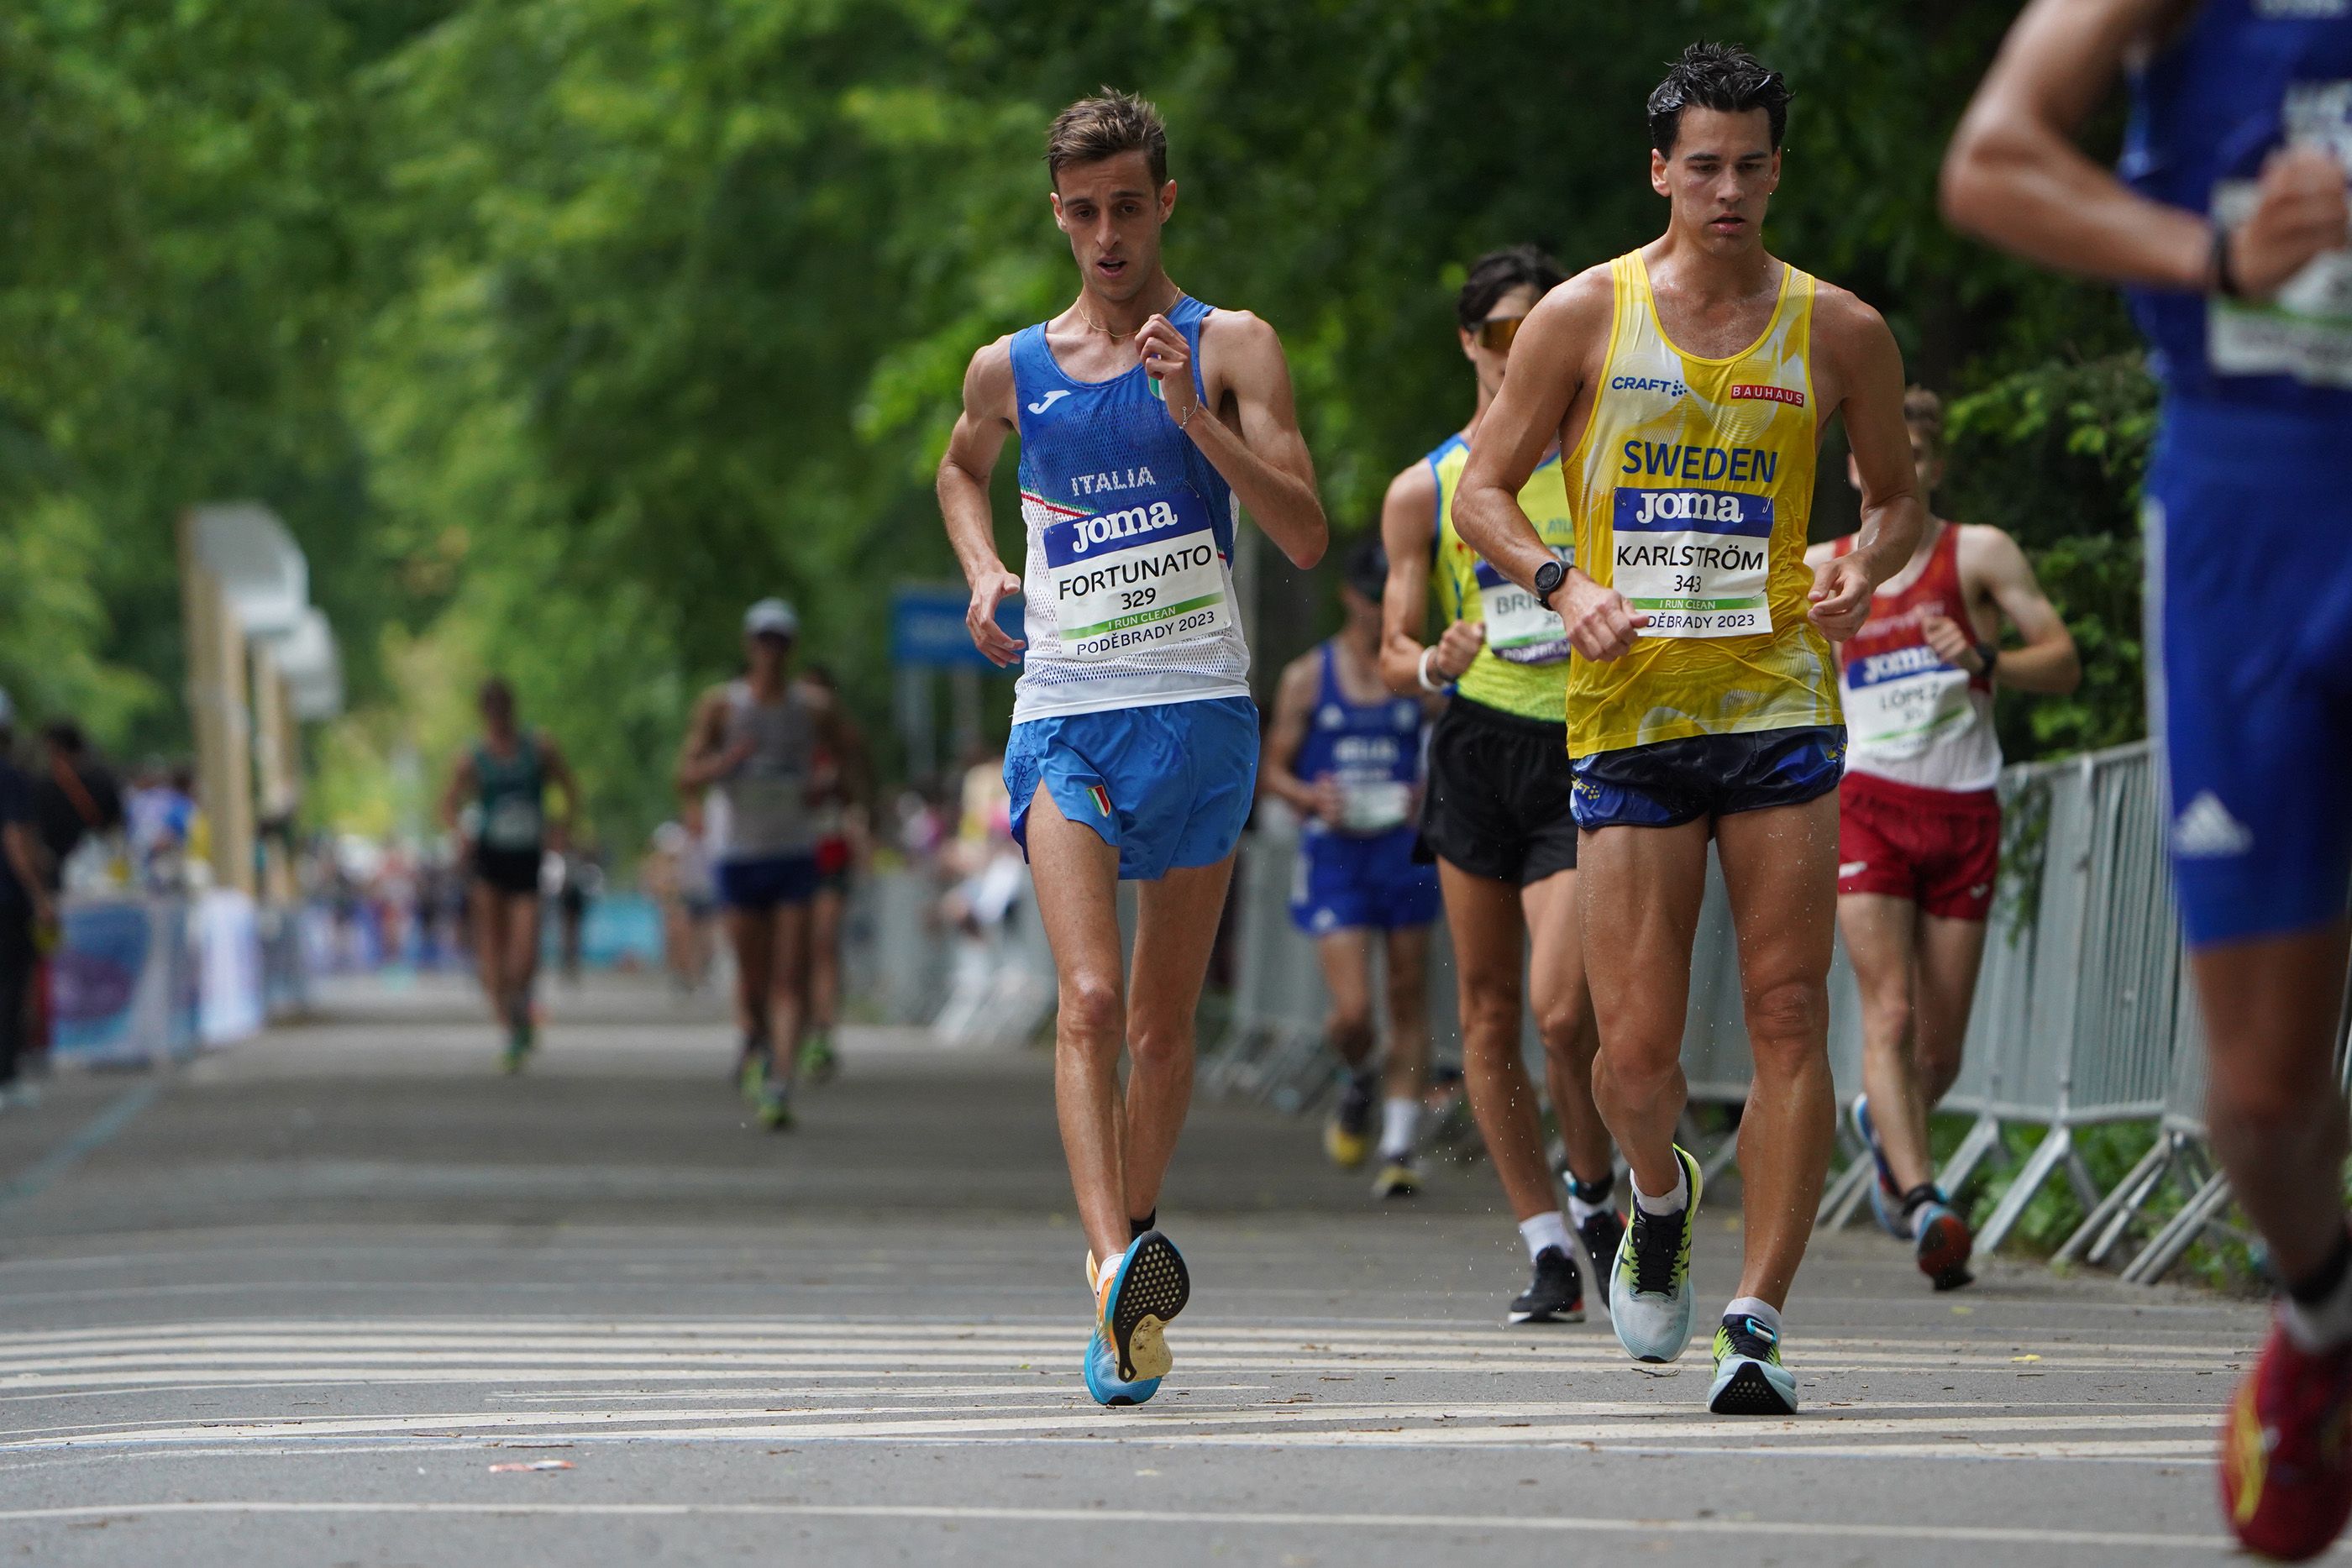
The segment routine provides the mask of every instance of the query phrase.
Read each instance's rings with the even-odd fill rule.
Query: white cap
[[[782,599],[770,597],[754,603],[746,612],[743,623],[744,633],[749,636],[770,634],[790,638],[796,637],[799,628],[798,617],[792,606]]]

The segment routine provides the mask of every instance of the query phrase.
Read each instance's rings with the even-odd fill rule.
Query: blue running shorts
[[[1067,819],[1087,825],[1119,852],[1118,875],[1124,880],[1158,880],[1171,869],[1213,865],[1233,852],[1254,801],[1259,746],[1258,710],[1247,697],[1212,698],[1033,719],[1013,726],[1004,761],[1013,835],[1026,852],[1026,817],[1041,783]]]
[[[780,905],[806,903],[814,896],[819,880],[815,854],[812,852],[740,860],[722,860],[714,867],[718,898],[724,907],[756,913],[764,912]]]
[[[1369,836],[1318,831],[1301,839],[1289,911],[1295,926],[1312,937],[1349,929],[1392,930],[1429,925],[1436,919],[1442,904],[1434,864],[1416,862],[1413,857],[1419,830],[1412,825]]]
[[[1590,831],[1611,826],[1666,827],[1746,811],[1803,803],[1837,789],[1843,771],[1846,736],[1843,727],[1802,727],[1761,731],[1688,737],[1602,752],[1573,759],[1573,813],[1580,830]]]
[[[2325,416],[2168,402],[2147,485],[2150,718],[2167,765],[2172,856],[2187,940],[2200,946],[2284,935],[2317,926],[2344,915],[2352,853],[2352,471],[2346,468],[2346,431]]]

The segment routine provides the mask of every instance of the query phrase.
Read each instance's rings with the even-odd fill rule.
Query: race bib
[[[2352,251],[2338,249],[2319,255],[2266,302],[2212,298],[2208,308],[2208,361],[2214,373],[2227,375],[2284,375],[2314,386],[2352,387]],[[2352,82],[2297,83],[2288,90],[2282,119],[2289,142],[2317,146],[2331,152],[2340,165],[2352,170]],[[2255,181],[2219,182],[2214,188],[2212,217],[2219,225],[2235,225],[2250,215],[2258,202]]]
[[[542,838],[542,813],[539,803],[520,795],[507,795],[498,800],[488,810],[483,838],[490,847],[501,849],[532,849],[538,847]]]
[[[1062,653],[1079,660],[1095,660],[1211,637],[1233,624],[1222,557],[1206,507],[1198,496],[1187,488],[1119,510],[1053,523],[1041,531]]]
[[[1851,747],[1898,759],[1918,757],[1940,740],[1966,727],[1974,716],[1968,673],[1944,662],[1932,648],[1921,644],[1853,660],[1844,671],[1844,712]]]
[[[1392,780],[1341,781],[1342,811],[1340,828],[1350,834],[1381,833],[1402,825],[1408,819],[1411,786]]]
[[[1506,662],[1522,664],[1549,664],[1566,659],[1570,652],[1564,623],[1556,613],[1538,601],[1530,591],[1513,582],[1483,559],[1475,561],[1475,571],[1486,632],[1486,646]],[[1572,551],[1554,548],[1554,554],[1565,565],[1573,565]]]
[[[1754,635],[1773,630],[1767,594],[1774,511],[1771,497],[1703,489],[1618,489],[1614,490],[1612,585],[1633,609],[1648,613],[1643,637],[1703,638]]]

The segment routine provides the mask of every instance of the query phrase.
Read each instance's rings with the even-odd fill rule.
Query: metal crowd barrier
[[[2166,862],[2163,788],[2149,746],[2144,743],[2006,770],[2002,886],[1990,924],[1961,1075],[1942,1107],[1976,1119],[1937,1178],[1949,1190],[2000,1151],[2004,1125],[2047,1128],[1979,1231],[1979,1249],[1995,1249],[2012,1235],[2036,1194],[2063,1173],[2089,1213],[2059,1254],[2101,1263],[2120,1254],[2147,1205],[2172,1182],[2184,1202],[2128,1259],[2126,1278],[2154,1281],[2221,1218],[2230,1195],[2203,1148],[2204,1050]],[[1290,925],[1286,910],[1297,835],[1279,820],[1264,823],[1246,841],[1237,878],[1238,965],[1230,1028],[1202,1062],[1207,1085],[1295,1110],[1312,1105],[1335,1077],[1320,1040],[1326,1002],[1311,944]],[[1736,1106],[1745,1102],[1752,1070],[1742,1011],[1737,949],[1721,879],[1712,862],[1693,952],[1684,1063],[1694,1103]],[[2119,1184],[2103,1194],[2075,1145],[2081,1128],[2116,1121],[2155,1124],[2158,1145]],[[1860,1000],[1841,943],[1831,977],[1830,1056],[1842,1106],[1862,1085]],[[1855,1156],[1823,1196],[1822,1222],[1843,1224],[1867,1197],[1871,1162]],[[1455,1013],[1450,959],[1433,958],[1432,1023],[1448,1029]],[[1728,1141],[1706,1157],[1718,1168],[1732,1157]]]

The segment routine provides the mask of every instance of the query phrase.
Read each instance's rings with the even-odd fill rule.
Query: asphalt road
[[[612,981],[556,997],[545,1049],[527,1076],[501,1078],[469,992],[440,982],[333,992],[325,1016],[162,1076],[62,1077],[38,1109],[0,1117],[0,1563],[227,1565],[844,1563],[1422,1564],[1430,1562],[2154,1564],[2222,1557],[2210,1467],[2218,1408],[2263,1329],[2261,1308],[2182,1290],[2147,1291],[1995,1261],[1969,1291],[1935,1296],[1893,1242],[1857,1229],[1819,1241],[1786,1319],[1806,1412],[1789,1422],[1709,1417],[1704,1343],[1664,1370],[1628,1364],[1604,1322],[1509,1331],[1500,1318],[1525,1270],[1487,1168],[1442,1172],[1422,1200],[1376,1208],[1361,1178],[1323,1166],[1312,1125],[1209,1101],[1197,1105],[1161,1218],[1192,1264],[1195,1304],[1169,1335],[1178,1365],[1160,1400],[1131,1412],[1093,1406],[1076,1376],[1090,1310],[1053,1125],[1045,1055],[941,1053],[910,1034],[853,1031],[841,1081],[807,1099],[799,1132],[761,1134],[724,1082],[731,1048],[714,1006]],[[1696,1267],[1704,1321],[1732,1286],[1739,1218],[1730,1181],[1704,1211]]]

